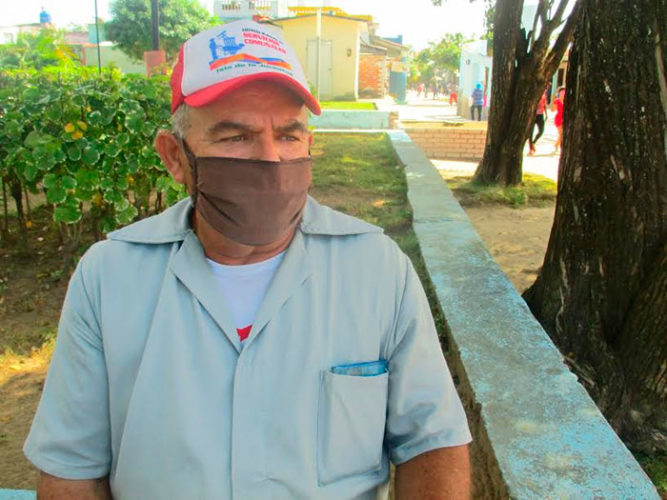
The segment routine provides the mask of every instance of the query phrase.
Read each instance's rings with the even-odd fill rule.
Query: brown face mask
[[[258,246],[274,242],[296,227],[301,218],[311,181],[312,157],[307,157],[284,161],[269,161],[219,157],[195,157],[183,139],[180,140],[193,173],[194,183],[191,196],[195,208],[216,231],[236,242],[246,245]]]

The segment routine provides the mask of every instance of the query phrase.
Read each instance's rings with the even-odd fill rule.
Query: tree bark
[[[527,303],[617,431],[634,447],[645,451],[666,450],[666,433],[667,307],[665,249],[667,238],[667,88],[665,82],[666,52],[664,39],[666,20],[665,0],[622,1],[584,0],[569,63],[564,116],[564,134],[555,218],[542,270],[535,283],[523,294]]]
[[[517,185],[522,181],[523,147],[532,128],[539,101],[547,82],[555,72],[572,37],[580,9],[581,0],[577,0],[554,45],[550,49],[552,33],[560,24],[568,0],[561,0],[552,18],[547,17],[546,7],[538,9],[534,30],[539,17],[541,26],[539,36],[532,31],[527,34],[520,27],[524,0],[497,0],[494,18],[494,50],[492,74],[493,82],[487,135],[484,154],[474,176],[476,181],[486,184]]]

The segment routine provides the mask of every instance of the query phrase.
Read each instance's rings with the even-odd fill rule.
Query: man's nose
[[[267,161],[281,161],[277,138],[270,134],[262,134],[257,142],[256,159]]]

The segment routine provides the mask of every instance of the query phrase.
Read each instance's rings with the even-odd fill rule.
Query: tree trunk
[[[494,50],[492,74],[493,82],[487,135],[484,154],[474,176],[476,181],[486,184],[517,185],[522,181],[522,170],[523,148],[533,125],[539,101],[547,83],[558,67],[574,31],[581,1],[577,0],[568,19],[551,50],[551,35],[560,21],[569,0],[561,0],[553,19],[548,19],[546,11],[537,13],[541,25],[539,37],[531,31],[528,35],[520,27],[524,0],[498,0],[495,7],[494,24]]]
[[[584,0],[569,63],[564,116],[564,135],[555,219],[542,270],[533,286],[523,294],[532,311],[557,345],[614,427],[636,447],[645,451],[666,450],[667,319],[665,247],[667,240],[667,88],[665,81],[665,0],[622,1]]]

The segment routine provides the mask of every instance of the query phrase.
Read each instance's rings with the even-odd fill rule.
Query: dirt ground
[[[544,253],[547,245],[554,214],[554,207],[516,209],[503,206],[485,206],[483,207],[466,207],[466,211],[477,232],[482,238],[491,254],[508,277],[520,294],[533,283],[543,262]]]
[[[18,261],[0,246],[0,279],[6,279],[8,261],[19,268],[12,273],[13,279],[0,288],[0,353],[4,345],[11,344],[15,354],[0,354],[0,488],[35,488],[37,473],[23,456],[21,449],[38,401],[47,367],[49,347],[42,350],[30,349],[16,338],[37,330],[46,335],[56,327],[60,305],[64,297],[66,280],[58,274],[58,261],[46,262]],[[540,266],[547,243],[553,215],[553,207],[516,209],[493,205],[468,208],[466,210],[473,224],[491,252],[519,292],[532,283]],[[39,345],[36,338],[30,338],[31,345]]]

